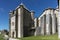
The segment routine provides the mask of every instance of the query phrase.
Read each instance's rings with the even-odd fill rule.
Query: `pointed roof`
[[[26,9],[29,11],[29,10],[22,2],[16,9],[20,7],[21,5]]]
[[[20,7],[20,5],[24,6],[24,4],[22,3],[20,4],[16,7],[16,9]]]
[[[24,5],[22,2],[20,5]]]

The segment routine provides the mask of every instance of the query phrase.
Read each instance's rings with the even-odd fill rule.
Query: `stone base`
[[[47,31],[46,35],[50,35],[49,31],[48,33]]]
[[[8,39],[11,40],[18,40],[20,39],[10,38]]]

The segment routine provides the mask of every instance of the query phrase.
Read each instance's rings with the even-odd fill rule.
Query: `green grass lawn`
[[[2,33],[1,35],[0,33],[0,40],[4,40],[3,37]]]
[[[47,36],[46,35],[44,36],[33,36],[21,38],[22,40],[60,40],[60,39],[58,39],[58,35],[56,34]]]
[[[42,36],[33,36],[21,38],[20,40],[56,40],[60,40],[60,39],[58,39],[58,35],[56,34],[52,35],[46,36],[48,35]],[[4,40],[3,37],[3,35],[0,35],[0,40]]]

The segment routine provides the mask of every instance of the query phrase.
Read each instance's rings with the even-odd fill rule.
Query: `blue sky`
[[[52,8],[56,8],[57,4],[57,0],[0,0],[0,30],[6,29],[9,30],[9,12],[10,10],[14,10],[22,1],[24,5],[30,10],[34,10],[35,12],[35,17],[39,17],[42,13],[42,11],[46,8],[51,7]]]

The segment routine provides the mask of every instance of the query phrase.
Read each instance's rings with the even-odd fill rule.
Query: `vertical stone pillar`
[[[18,8],[18,38],[22,38],[23,36],[23,8],[22,7],[24,6],[20,5],[20,8]]]
[[[46,35],[50,35],[50,29],[51,31],[50,26],[50,11],[49,9],[46,13]]]
[[[32,11],[31,12],[31,20],[32,18],[31,22],[31,26],[34,27],[34,13],[36,12]]]
[[[15,22],[14,33],[14,38],[16,38],[16,10],[14,10]]]
[[[42,16],[41,19],[41,34],[44,35],[44,16]]]
[[[56,18],[55,14],[53,10],[51,10],[52,22],[52,34],[55,34],[56,32]]]
[[[34,20],[34,27],[37,27],[38,24],[37,23],[38,19],[36,17]]]
[[[16,34],[16,38],[18,38],[18,9],[16,9],[16,16],[15,20],[16,18],[15,22],[16,20],[15,24],[15,28]]]
[[[37,28],[37,21],[38,21],[36,17],[34,20],[34,27]],[[35,31],[34,35],[36,36],[37,34],[36,28]]]
[[[44,16],[44,36],[46,33],[46,13]]]
[[[42,35],[42,18],[41,16],[40,20],[41,32]]]
[[[58,38],[60,38],[60,16],[58,16]]]
[[[39,17],[38,19],[38,27],[42,27],[40,25],[41,22]]]
[[[36,12],[32,11],[31,12],[31,17],[33,21],[34,19],[34,13]]]

